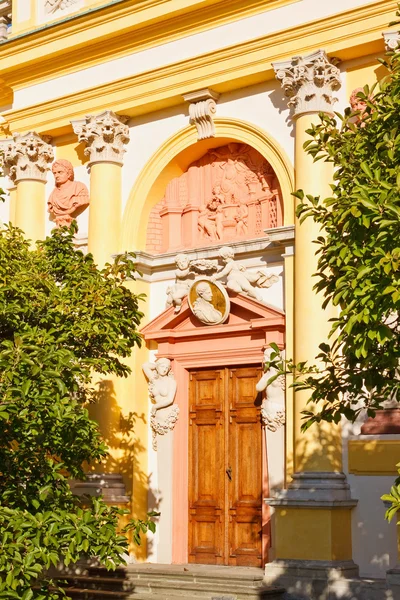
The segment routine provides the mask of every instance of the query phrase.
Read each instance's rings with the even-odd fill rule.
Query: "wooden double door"
[[[262,495],[263,445],[259,402],[255,386],[261,375],[261,369],[254,367],[239,367],[190,372],[189,406],[189,562],[221,565],[262,566]]]

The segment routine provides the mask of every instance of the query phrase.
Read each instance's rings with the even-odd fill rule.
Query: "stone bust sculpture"
[[[202,323],[215,324],[220,322],[223,314],[213,306],[212,301],[213,296],[211,287],[209,283],[204,280],[197,285],[196,290],[197,298],[193,305],[193,313]]]
[[[52,170],[55,180],[55,187],[48,200],[48,212],[52,214],[56,223],[60,227],[70,225],[74,217],[78,216],[89,205],[89,193],[87,187],[81,182],[74,181],[74,172],[72,164],[68,160],[62,159],[57,159],[52,166]]]

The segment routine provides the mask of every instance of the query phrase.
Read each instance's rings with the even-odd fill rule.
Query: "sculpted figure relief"
[[[266,428],[273,432],[276,431],[285,424],[285,398],[284,394],[285,388],[285,380],[284,375],[280,376],[267,386],[268,381],[276,372],[274,368],[269,368],[263,375],[256,385],[256,391],[261,392],[266,391],[266,395],[261,408],[261,415],[262,421]],[[264,353],[264,364],[270,361],[272,350],[271,348],[267,348]],[[281,351],[281,358],[284,359],[284,351]]]
[[[262,302],[262,296],[257,292],[256,287],[269,288],[280,279],[276,275],[266,273],[260,270],[254,272],[248,271],[246,267],[240,263],[234,261],[234,252],[231,247],[225,246],[220,249],[219,256],[224,265],[222,269],[211,277],[212,281],[226,277],[226,287],[230,290],[236,293],[243,293]]]
[[[54,162],[52,166],[52,170],[55,180],[55,187],[48,200],[48,212],[54,215],[57,226],[69,226],[74,218],[80,214],[89,204],[89,193],[86,185],[80,182],[74,181],[74,172],[72,164],[68,160],[60,159]]]
[[[64,10],[71,7],[72,6],[78,2],[78,0],[45,0],[45,9],[46,13],[51,14],[57,11],[58,10]]]
[[[218,268],[215,262],[205,259],[190,260],[189,255],[180,252],[176,257],[175,260],[177,267],[175,274],[175,284],[168,287],[167,290],[167,295],[166,308],[174,306],[174,312],[179,313],[184,299],[188,294],[190,287],[198,274],[210,274]]]
[[[149,383],[149,394],[153,404],[151,411],[150,424],[152,429],[153,445],[153,449],[157,450],[157,435],[163,435],[173,429],[178,418],[179,410],[179,406],[173,406],[164,420],[157,419],[157,412],[172,405],[176,396],[177,386],[171,367],[171,363],[169,359],[165,358],[159,358],[155,363],[151,362],[147,362],[142,365],[142,369]]]
[[[224,322],[229,315],[230,307],[230,303],[228,295],[222,286],[207,279],[200,279],[193,283],[190,289],[188,299],[190,307],[195,317],[204,324],[209,325],[217,325]]]
[[[163,252],[170,251],[174,248],[195,248],[217,242],[224,243],[241,238],[253,239],[264,235],[264,230],[281,226],[283,216],[280,185],[272,167],[258,151],[248,145],[240,143],[232,143],[208,150],[201,158],[189,165],[187,171],[180,176],[171,180],[167,185],[164,198],[153,208],[147,236],[147,248],[152,251]]]

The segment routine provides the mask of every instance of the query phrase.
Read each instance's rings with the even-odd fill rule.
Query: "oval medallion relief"
[[[195,281],[189,289],[188,298],[188,302],[192,312],[198,320],[207,325],[217,325],[225,322],[229,315],[230,309],[230,301],[227,293],[223,286],[217,282],[213,282],[206,278],[202,278]]]

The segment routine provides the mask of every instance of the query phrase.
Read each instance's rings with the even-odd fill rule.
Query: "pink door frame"
[[[280,348],[284,348],[285,320],[283,312],[240,294],[231,297],[231,316],[226,324],[211,326],[202,325],[193,317],[185,299],[180,313],[175,315],[172,307],[166,310],[143,328],[142,333],[147,343],[158,342],[158,358],[167,356],[172,362],[172,367],[177,383],[176,403],[180,408],[180,415],[174,430],[173,469],[173,487],[172,562],[176,564],[184,564],[188,562],[188,472],[189,416],[188,395],[189,385],[189,371],[197,369],[261,364],[263,348],[272,342],[277,343]],[[268,555],[269,533],[269,507],[263,502],[263,551],[264,563]],[[265,440],[263,435],[263,497],[268,497],[269,493]]]

